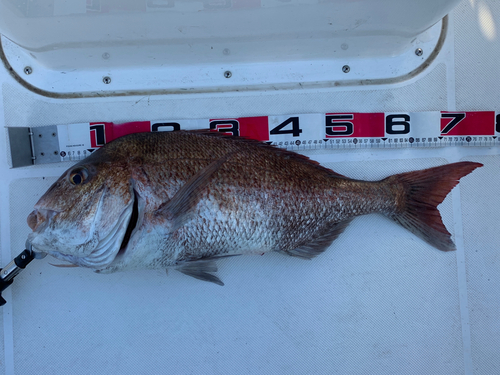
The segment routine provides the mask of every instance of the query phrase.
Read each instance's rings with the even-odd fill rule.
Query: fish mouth
[[[31,228],[33,232],[42,232],[47,226],[53,217],[60,212],[54,210],[41,208],[37,208],[28,215],[27,220],[27,225]]]

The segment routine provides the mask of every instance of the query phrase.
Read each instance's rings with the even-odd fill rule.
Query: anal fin
[[[348,219],[341,222],[328,225],[314,238],[312,242],[306,244],[296,248],[292,250],[284,251],[288,255],[305,259],[311,259],[315,257],[325,251],[331,244],[346,228],[350,223],[353,219]]]

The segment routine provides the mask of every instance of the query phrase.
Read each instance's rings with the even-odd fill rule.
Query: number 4
[[[302,132],[302,131],[299,126],[299,117],[291,117],[286,120],[271,130],[270,129],[270,134],[272,135],[283,134],[291,134],[295,137],[298,137]],[[282,130],[285,127],[291,123],[292,125],[292,129]]]

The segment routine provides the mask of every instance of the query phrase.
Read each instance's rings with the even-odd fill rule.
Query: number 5
[[[347,120],[354,120],[354,114],[340,114],[338,115],[326,115],[326,132],[327,136],[351,136],[354,132],[354,124],[350,121],[344,121]]]

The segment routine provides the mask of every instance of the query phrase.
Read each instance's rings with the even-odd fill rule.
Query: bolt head
[[[342,71],[345,73],[349,73],[350,71],[350,67],[348,65],[344,65],[342,68]]]
[[[103,78],[103,83],[106,84],[110,84],[111,82],[111,78],[108,76],[107,76]]]
[[[415,51],[415,54],[418,56],[422,56],[423,54],[423,50],[421,48],[417,48]]]
[[[225,71],[224,73],[224,77],[227,78],[231,78],[232,74],[232,72],[230,71]]]
[[[24,73],[27,75],[30,75],[33,71],[31,67],[30,66],[26,66],[24,69]]]

